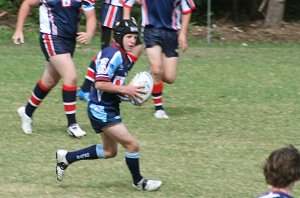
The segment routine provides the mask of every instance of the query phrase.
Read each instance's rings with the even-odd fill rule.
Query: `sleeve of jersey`
[[[123,60],[121,54],[119,53],[115,53],[111,59],[110,59],[106,57],[102,57],[98,62],[96,59],[96,68],[95,81],[102,81],[111,82],[111,80],[115,72],[118,68],[121,63],[122,65]]]
[[[122,5],[125,7],[132,8],[135,3],[135,0],[121,0]]]
[[[83,0],[82,7],[81,7],[83,11],[86,11],[94,9],[95,1],[93,0]]]
[[[195,4],[193,0],[181,0],[181,12],[182,14],[186,14],[191,13],[195,8],[196,10],[196,8]]]

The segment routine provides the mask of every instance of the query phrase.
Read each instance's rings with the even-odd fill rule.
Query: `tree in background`
[[[279,26],[282,25],[283,20],[284,16],[285,6],[285,0],[265,0],[262,2],[262,6],[260,8],[262,12],[263,10],[263,6],[267,7],[265,19],[263,27],[268,28],[274,28]]]
[[[282,24],[283,21],[300,21],[300,0],[212,0],[212,6],[213,18],[218,21],[218,20],[225,21],[229,21],[237,23],[242,24],[248,21],[257,20],[264,20],[264,27],[273,28],[277,27]]]

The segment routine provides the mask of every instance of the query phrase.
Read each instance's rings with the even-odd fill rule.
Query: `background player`
[[[154,84],[152,96],[155,107],[155,111],[154,116],[159,119],[168,118],[168,116],[164,110],[163,103],[163,82],[171,84],[175,81],[176,77],[178,61],[178,44],[184,52],[188,49],[187,36],[187,30],[191,15],[192,10],[196,8],[193,0],[178,0],[176,4],[174,0],[142,0],[142,25],[144,29],[143,33],[144,41],[144,45],[145,45],[151,72],[154,80]],[[122,0],[124,4],[124,17],[129,18],[131,8],[135,2],[135,0]]]
[[[23,27],[26,19],[31,9],[36,5],[40,4],[39,10],[40,18],[40,45],[47,61],[43,75],[36,85],[26,106],[18,108],[17,112],[21,118],[22,122],[22,131],[27,134],[32,134],[32,114],[55,85],[59,82],[61,77],[64,81],[62,85],[62,94],[64,107],[68,122],[67,126],[68,126],[67,130],[70,135],[77,137],[83,137],[86,133],[78,126],[75,115],[76,111],[76,102],[77,78],[75,66],[72,57],[75,49],[76,41],[85,44],[89,43],[93,36],[96,28],[96,17],[94,9],[94,4],[93,0],[84,0],[80,1],[72,0],[47,0],[43,1],[37,0],[25,0],[22,4],[18,14],[16,29],[12,38],[15,44],[19,44],[24,42]],[[86,18],[86,32],[77,32],[80,10],[83,10]]]
[[[97,134],[101,135],[103,145],[98,144],[82,149],[73,152],[69,152],[65,150],[58,150],[56,154],[57,158],[56,174],[59,181],[63,179],[64,173],[69,165],[80,160],[87,160],[103,158],[106,159],[116,157],[118,150],[118,142],[126,149],[125,155],[126,163],[132,176],[134,188],[152,191],[159,189],[162,183],[160,180],[148,180],[141,175],[139,165],[139,145],[137,141],[131,134],[123,123],[121,118],[119,105],[120,101],[119,95],[125,95],[131,98],[135,98],[140,97],[139,94],[144,92],[139,89],[143,86],[124,85],[125,79],[132,65],[127,53],[134,48],[138,34],[138,29],[135,23],[131,20],[122,20],[121,22],[117,22],[115,28],[115,33],[114,38],[116,42],[99,53],[95,61],[96,65],[95,83],[91,91],[90,101],[88,105],[88,113],[92,126]]]

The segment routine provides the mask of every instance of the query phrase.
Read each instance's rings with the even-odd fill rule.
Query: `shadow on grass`
[[[165,109],[168,115],[176,117],[175,116],[193,115],[198,114],[202,111],[200,107],[181,106],[171,107],[166,106]]]
[[[85,189],[87,188],[101,190],[99,189],[107,190],[110,188],[130,188],[131,186],[127,183],[123,181],[115,181],[111,180],[113,181],[106,181],[92,182],[94,183],[89,182],[85,183],[79,181],[75,185],[73,181],[72,184],[60,183],[58,184],[61,189],[81,189]]]

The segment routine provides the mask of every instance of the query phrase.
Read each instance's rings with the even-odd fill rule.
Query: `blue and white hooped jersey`
[[[118,21],[122,19],[123,17],[123,5],[120,0],[104,0],[102,6],[100,16],[101,14],[101,25],[106,27],[113,28],[115,21]]]
[[[65,38],[72,39],[76,38],[77,29],[80,18],[80,11],[83,10],[84,12],[89,10],[94,9],[94,0],[40,0],[39,15],[40,13],[40,32]]]
[[[257,197],[258,198],[293,198],[293,197],[287,194],[280,192],[270,192],[266,193]]]
[[[122,86],[125,82],[125,79],[128,73],[131,68],[132,62],[124,50],[116,43],[111,43],[113,44],[106,48],[101,52],[99,52],[95,61],[96,68],[95,75],[95,82],[100,81],[112,82],[113,84]],[[90,94],[90,102],[99,105],[109,106],[113,106],[118,107],[120,102],[120,97],[115,93],[108,93],[98,89],[92,88]]]
[[[172,30],[177,30],[181,28],[181,14],[186,14],[192,12],[196,8],[193,0],[141,0],[142,4],[142,27],[149,26],[155,28],[164,28]],[[123,6],[132,7],[136,0],[122,0]]]

